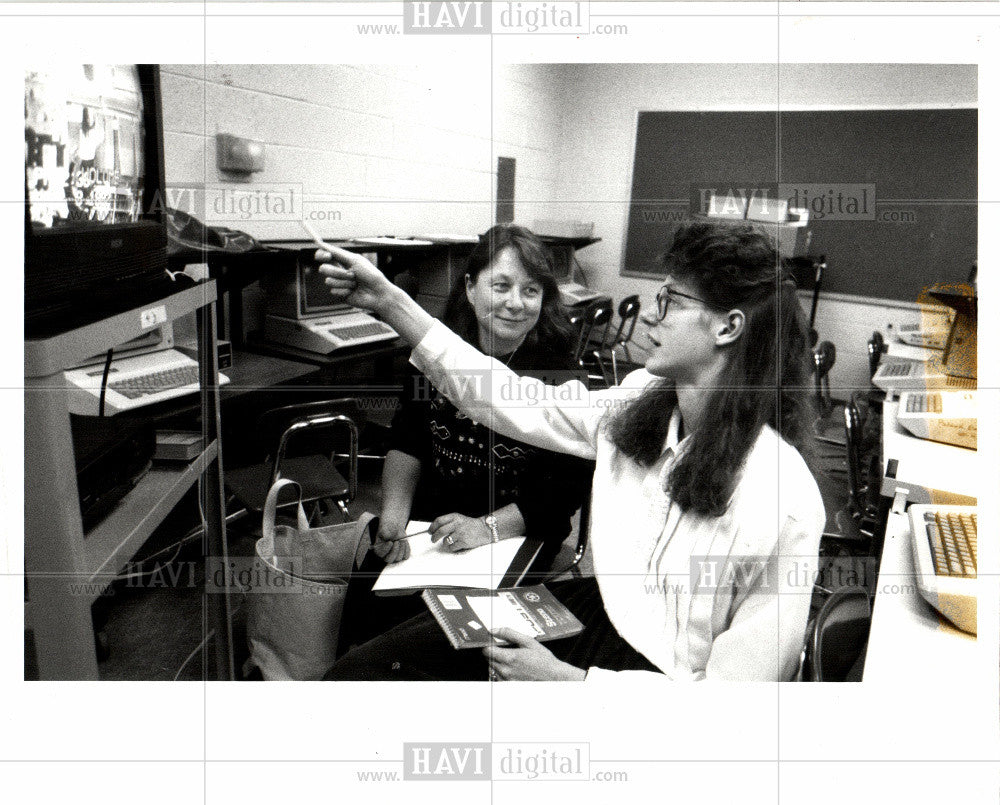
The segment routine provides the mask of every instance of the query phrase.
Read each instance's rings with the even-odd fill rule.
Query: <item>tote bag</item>
[[[245,592],[248,607],[247,630],[251,662],[259,668],[265,680],[319,680],[336,660],[337,641],[349,578],[370,543],[370,529],[377,520],[367,513],[354,522],[310,529],[301,501],[301,490],[296,482],[280,478],[269,491],[263,511],[262,537],[257,541],[252,579]],[[278,493],[288,485],[294,486],[299,497],[296,527],[275,524]]]

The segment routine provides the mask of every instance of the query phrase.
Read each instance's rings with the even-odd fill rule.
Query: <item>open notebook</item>
[[[373,586],[373,592],[378,595],[392,595],[405,594],[431,587],[451,587],[493,589],[517,586],[540,549],[542,543],[521,537],[507,539],[467,551],[455,553],[448,550],[439,542],[432,544],[430,534],[424,533],[431,523],[412,520],[407,527],[407,533],[416,535],[409,538],[411,554],[407,560],[387,566]]]

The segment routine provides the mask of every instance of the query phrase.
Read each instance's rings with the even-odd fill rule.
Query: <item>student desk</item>
[[[921,596],[915,582],[909,518],[904,510],[905,502],[973,503],[978,489],[978,452],[920,439],[907,434],[895,420],[899,402],[887,400],[883,406],[882,448],[883,470],[889,461],[895,460],[895,478],[885,478],[881,494],[896,498],[888,516],[875,594],[871,629],[863,677],[863,682],[880,681],[892,682],[927,681],[939,684],[966,676],[970,668],[984,668],[983,663],[995,663],[995,657],[988,657],[988,643],[958,630],[936,612]],[[962,700],[980,692],[949,685],[949,697],[957,696]]]

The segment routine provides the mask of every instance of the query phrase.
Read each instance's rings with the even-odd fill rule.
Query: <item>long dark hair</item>
[[[723,309],[742,309],[746,319],[741,337],[728,347],[728,360],[717,387],[710,391],[701,420],[670,474],[666,489],[683,510],[717,517],[726,511],[744,461],[766,423],[808,459],[811,455],[812,404],[808,388],[808,339],[797,300],[794,280],[784,274],[770,235],[750,225],[692,220],[679,228],[663,261],[665,273],[690,284],[704,300]],[[650,466],[659,458],[677,397],[674,387],[665,381],[646,390],[611,420],[608,433],[618,449],[644,466]]]
[[[539,238],[527,228],[514,224],[497,224],[479,237],[479,241],[469,258],[466,274],[474,283],[481,272],[487,268],[501,251],[507,248],[513,249],[528,276],[542,287],[542,304],[538,322],[527,335],[523,345],[528,353],[541,349],[546,352],[569,353],[571,346],[570,325],[560,303],[549,250]],[[478,347],[478,323],[475,313],[467,298],[464,278],[456,283],[449,297],[443,319],[446,324],[468,342]]]

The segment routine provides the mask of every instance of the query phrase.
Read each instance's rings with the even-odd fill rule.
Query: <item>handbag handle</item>
[[[309,530],[309,522],[301,502],[301,488],[298,483],[290,479],[278,479],[271,487],[268,493],[263,510],[262,525],[262,536],[266,539],[273,540],[274,535],[278,496],[281,490],[289,485],[295,486],[298,500],[297,509],[297,519],[299,532]]]

